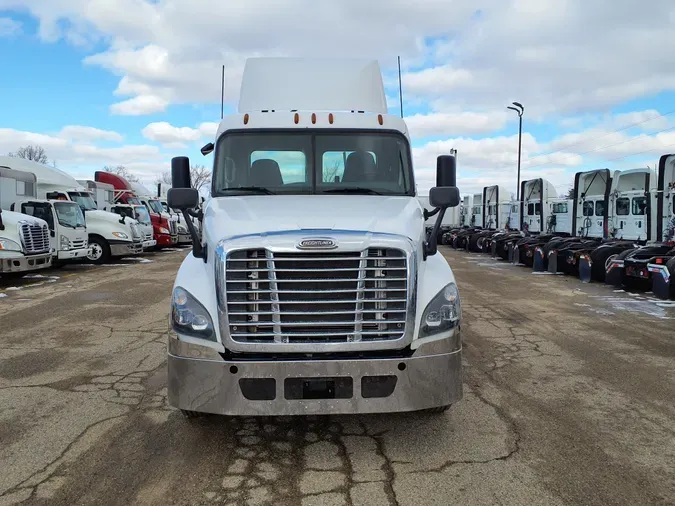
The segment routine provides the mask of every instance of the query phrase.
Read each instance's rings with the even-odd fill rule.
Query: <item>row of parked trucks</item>
[[[518,202],[503,187],[485,187],[482,193],[464,197],[457,226],[444,233],[439,242],[471,251],[490,253],[494,256],[541,271],[575,275],[585,282],[596,281],[619,287],[648,289],[661,299],[675,298],[675,215],[673,210],[675,197],[675,154],[667,154],[660,157],[657,169],[641,168],[626,170],[597,169],[577,173],[569,196],[560,197],[551,183],[542,178],[523,181],[521,187],[522,201]]]
[[[0,277],[7,278],[70,261],[84,261],[101,264],[109,262],[111,258],[137,255],[154,248],[192,243],[183,218],[168,207],[165,199],[153,195],[143,185],[131,183],[121,176],[103,171],[97,171],[93,180],[77,180],[61,170],[33,161],[15,157],[0,156]],[[166,192],[159,186],[157,192],[159,196]]]

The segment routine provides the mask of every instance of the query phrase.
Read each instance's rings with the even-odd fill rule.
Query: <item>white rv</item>
[[[213,142],[201,149],[205,154],[215,150],[211,198],[204,206],[201,240],[192,226],[193,249],[179,268],[173,288],[168,354],[168,402],[190,416],[200,412],[234,415],[293,415],[431,410],[442,411],[462,398],[462,380],[459,294],[451,268],[437,250],[435,233],[425,234],[424,211],[417,197],[408,130],[403,119],[388,113],[380,69],[376,60],[264,58],[248,60],[244,70],[238,112],[224,116]],[[440,227],[446,210],[459,205],[454,156],[442,155],[437,163],[437,182],[429,196],[432,207],[440,209],[435,226]],[[199,193],[190,186],[189,160],[185,156],[172,159],[172,183],[167,204],[185,214],[198,205]]]
[[[26,173],[18,173],[5,167],[0,167],[0,278],[4,279],[11,277],[20,276],[28,272],[45,268],[52,265],[52,249],[50,243],[50,230],[46,221],[26,214],[9,211],[10,206],[19,198],[27,198],[34,197],[36,189],[36,183],[34,175]]]
[[[55,258],[62,259],[86,259],[95,263],[106,263],[111,257],[137,254],[143,252],[141,236],[136,220],[122,217],[111,212],[98,210],[89,192],[70,175],[58,169],[28,160],[2,156],[0,160],[0,166],[34,174],[37,181],[37,199],[23,200],[15,204],[16,210],[39,217],[44,215],[52,230],[52,246],[56,249]]]

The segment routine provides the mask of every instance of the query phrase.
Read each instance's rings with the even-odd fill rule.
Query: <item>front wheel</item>
[[[98,237],[90,237],[89,242],[90,248],[87,257],[88,261],[95,264],[103,264],[109,262],[111,257],[110,247],[105,239]]]
[[[449,410],[451,406],[452,405],[447,405],[443,406],[440,406],[432,408],[430,408],[422,410],[423,413],[434,414],[440,414],[445,412]]]

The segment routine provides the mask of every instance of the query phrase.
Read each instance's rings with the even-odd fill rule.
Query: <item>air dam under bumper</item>
[[[373,413],[414,411],[453,404],[463,397],[462,356],[461,349],[447,353],[450,344],[457,338],[444,339],[420,346],[413,355],[405,358],[370,358],[360,359],[261,361],[226,361],[216,352],[210,348],[181,341],[170,331],[168,363],[168,396],[170,405],[184,410],[234,416],[337,414]]]
[[[36,255],[26,256],[17,253],[17,256],[0,257],[0,273],[11,273],[29,271],[50,267],[52,264],[52,252],[47,252],[45,253]]]
[[[122,241],[110,241],[111,256],[117,256],[134,255],[139,254],[143,252],[143,247],[140,241],[136,242]]]

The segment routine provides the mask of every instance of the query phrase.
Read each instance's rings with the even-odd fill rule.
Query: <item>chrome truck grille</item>
[[[85,247],[86,241],[87,240],[82,239],[80,240],[75,240],[71,242],[72,249],[80,249]]]
[[[170,220],[168,221],[169,227],[170,235],[176,235],[177,233],[176,221]]]
[[[218,281],[225,286],[224,297],[219,297],[219,304],[226,318],[230,337],[236,343],[318,344],[335,343],[369,343],[401,340],[406,332],[409,295],[408,276],[408,255],[400,249],[381,247],[371,247],[360,252],[274,252],[264,249],[250,249],[231,251],[226,255],[224,278]]]
[[[132,241],[138,241],[142,239],[142,236],[140,232],[136,223],[130,223],[130,225],[132,236]]]
[[[50,237],[49,228],[46,226],[35,225],[27,223],[19,223],[19,232],[26,254],[38,254],[48,252],[50,251]]]

